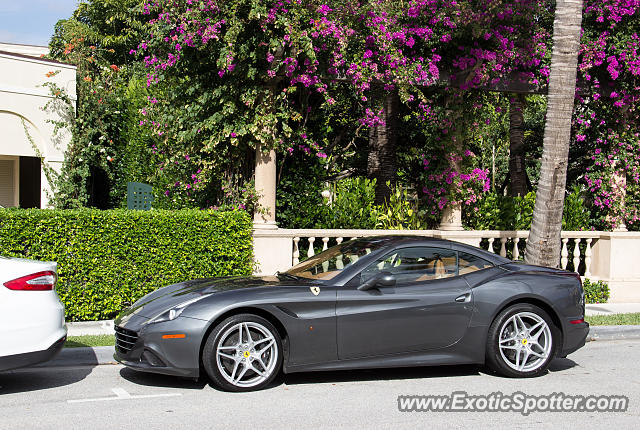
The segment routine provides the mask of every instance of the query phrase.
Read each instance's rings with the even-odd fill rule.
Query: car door
[[[466,281],[458,275],[457,252],[450,249],[430,247],[409,247],[394,250],[374,262],[343,287],[338,289],[336,306],[337,324],[338,355],[340,359],[374,356],[404,352],[433,350],[451,345],[463,337],[469,324],[473,307],[471,291]],[[388,272],[396,278],[396,285],[392,287],[383,286],[365,291],[357,290],[360,284],[379,272]]]

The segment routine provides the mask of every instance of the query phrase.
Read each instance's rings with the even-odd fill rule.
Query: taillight
[[[52,290],[55,288],[55,284],[57,280],[57,276],[55,272],[51,271],[42,271],[18,278],[4,283],[5,287],[11,290],[26,291],[43,291]]]

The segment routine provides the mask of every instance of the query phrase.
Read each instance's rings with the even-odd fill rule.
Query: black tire
[[[534,305],[526,303],[518,303],[507,308],[498,314],[491,325],[488,332],[486,350],[486,363],[490,369],[503,376],[523,378],[540,376],[545,373],[556,354],[561,336],[558,329],[549,316],[544,310]],[[542,344],[538,343],[541,337],[547,338]],[[536,328],[536,324],[542,321],[545,323]],[[515,328],[516,324],[520,327],[518,332]],[[534,327],[533,332],[529,331],[530,327]],[[544,327],[546,323],[548,332]],[[537,330],[541,330],[540,335]]]
[[[224,391],[241,392],[260,390],[269,384],[278,374],[282,367],[283,353],[282,342],[278,331],[267,319],[251,314],[239,314],[230,317],[218,324],[209,335],[203,348],[202,359],[204,367],[214,386]],[[234,330],[240,330],[238,325],[248,327],[249,334],[257,344],[252,349],[252,342],[247,340],[246,334],[238,341],[240,334]],[[273,344],[264,352],[258,356],[259,351],[271,343],[265,335],[261,344],[259,338],[265,333],[269,333],[273,338]],[[237,384],[232,382],[246,367],[244,375],[248,375],[249,380],[253,375],[255,382],[245,381],[241,377]],[[234,358],[223,357],[218,355],[218,348],[223,341],[224,354],[234,355]],[[266,359],[270,360],[266,366],[261,365]],[[263,374],[256,373],[261,370]]]

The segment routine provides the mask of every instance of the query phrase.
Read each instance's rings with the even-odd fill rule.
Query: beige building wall
[[[60,170],[66,149],[71,137],[70,132],[64,129],[54,137],[54,125],[47,120],[61,120],[60,112],[43,111],[43,108],[52,97],[48,88],[41,85],[46,82],[53,82],[61,88],[65,89],[75,103],[76,85],[76,67],[44,59],[39,56],[47,48],[22,45],[0,44],[0,206],[17,206],[20,200],[20,179],[40,175],[40,208],[49,207],[50,187],[42,167],[20,172],[20,157],[43,157],[42,161],[56,171]],[[36,147],[28,139],[23,121]],[[46,77],[49,72],[57,72],[54,77]]]

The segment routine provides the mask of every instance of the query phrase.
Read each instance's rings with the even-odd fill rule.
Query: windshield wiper
[[[300,278],[298,277],[290,274],[286,272],[282,272],[278,271],[277,273],[276,271],[276,276],[283,276],[293,280],[297,280]]]

